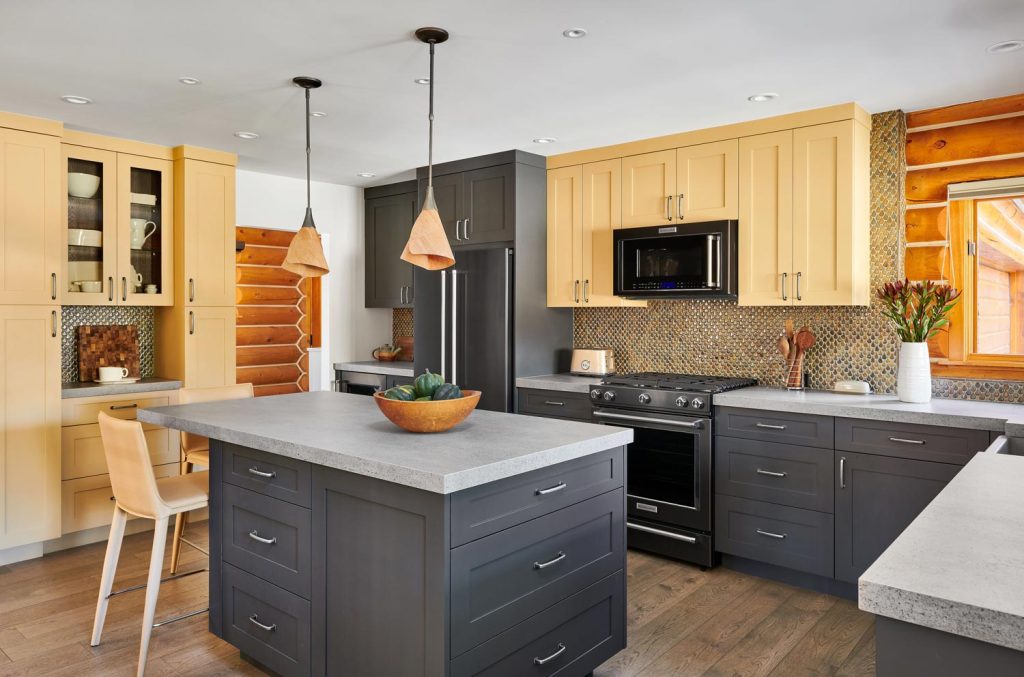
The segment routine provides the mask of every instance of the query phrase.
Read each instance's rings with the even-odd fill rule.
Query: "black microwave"
[[[701,298],[736,299],[738,283],[738,222],[734,220],[717,221],[614,230],[614,294],[621,297],[652,299],[694,299]]]

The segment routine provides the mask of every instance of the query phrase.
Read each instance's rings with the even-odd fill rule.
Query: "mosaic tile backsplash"
[[[399,337],[409,337],[413,336],[413,328],[414,314],[412,308],[395,308],[393,311],[393,323],[392,342],[396,344]]]
[[[77,346],[77,326],[89,324],[137,325],[139,333],[140,369],[142,377],[154,377],[154,308],[138,306],[124,307],[98,306],[62,306],[61,360],[62,382],[78,382],[79,378]]]

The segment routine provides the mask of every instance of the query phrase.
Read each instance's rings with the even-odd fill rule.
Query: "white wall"
[[[325,235],[323,240],[331,273],[324,277],[322,290],[325,312],[322,341],[324,345],[321,384],[325,390],[333,377],[330,365],[335,361],[368,360],[373,348],[391,340],[392,311],[385,309],[364,309],[364,217],[363,192],[361,188],[318,182],[312,182],[311,202],[318,231]],[[301,225],[304,214],[306,197],[304,180],[239,170],[236,182],[237,225],[289,230],[297,230]],[[311,384],[316,380],[311,373]]]

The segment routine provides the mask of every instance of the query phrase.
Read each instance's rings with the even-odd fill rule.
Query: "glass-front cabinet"
[[[74,305],[171,305],[173,301],[172,286],[172,162],[166,160],[64,144],[66,203],[64,303]]]

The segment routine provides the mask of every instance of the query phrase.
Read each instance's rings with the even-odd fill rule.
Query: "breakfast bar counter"
[[[536,674],[586,675],[625,646],[625,445],[632,441],[633,430],[477,410],[448,432],[422,435],[402,431],[383,417],[372,398],[342,393],[315,392],[139,410],[138,420],[210,437],[210,629],[256,664],[278,674],[471,675],[490,670],[503,674]]]

